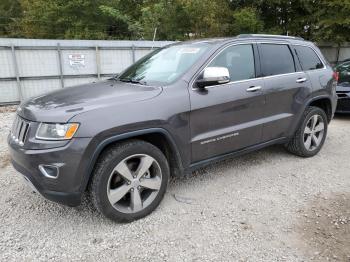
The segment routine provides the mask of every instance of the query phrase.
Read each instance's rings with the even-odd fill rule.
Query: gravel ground
[[[146,218],[129,224],[118,224],[105,219],[86,204],[76,208],[70,208],[53,203],[30,191],[9,163],[6,151],[6,138],[14,113],[2,110],[0,132],[0,261],[39,260],[47,260],[74,261],[78,260],[95,261],[99,259],[109,261],[309,261],[350,261],[350,117],[335,117],[329,128],[329,135],[322,151],[314,158],[304,159],[288,154],[280,147],[271,147],[254,153],[216,164],[200,170],[187,177],[172,179],[164,199],[159,208]]]

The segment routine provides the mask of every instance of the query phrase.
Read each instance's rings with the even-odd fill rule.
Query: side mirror
[[[225,67],[208,67],[206,68],[205,68],[202,74],[202,77],[198,78],[196,82],[197,87],[202,88],[206,88],[204,87],[208,86],[223,84],[227,83],[230,81],[230,77],[228,69]]]

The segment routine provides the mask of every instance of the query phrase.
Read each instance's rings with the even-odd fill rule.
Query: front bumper
[[[62,147],[47,149],[25,149],[13,141],[9,135],[8,140],[9,150],[13,167],[19,172],[24,175],[25,179],[30,181],[31,183],[39,193],[49,200],[70,206],[78,206],[81,202],[81,197],[83,192],[82,185],[85,173],[80,171],[86,170],[86,161],[83,161],[84,157],[84,150],[88,145],[91,139],[87,138],[75,138]],[[54,178],[45,176],[41,170],[39,169],[40,165],[57,166],[58,170],[58,176]]]
[[[350,113],[350,87],[338,86],[336,92],[338,97],[338,101],[336,111],[338,113]]]

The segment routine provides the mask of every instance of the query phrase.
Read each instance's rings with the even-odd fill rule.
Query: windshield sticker
[[[195,54],[199,52],[200,50],[200,48],[192,48],[188,47],[186,48],[182,48],[177,52],[180,54]]]

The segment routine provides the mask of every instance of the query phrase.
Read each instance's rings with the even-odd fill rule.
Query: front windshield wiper
[[[141,81],[141,79],[127,78],[120,78],[117,80],[124,82],[134,83],[143,85],[147,85],[146,81]]]

